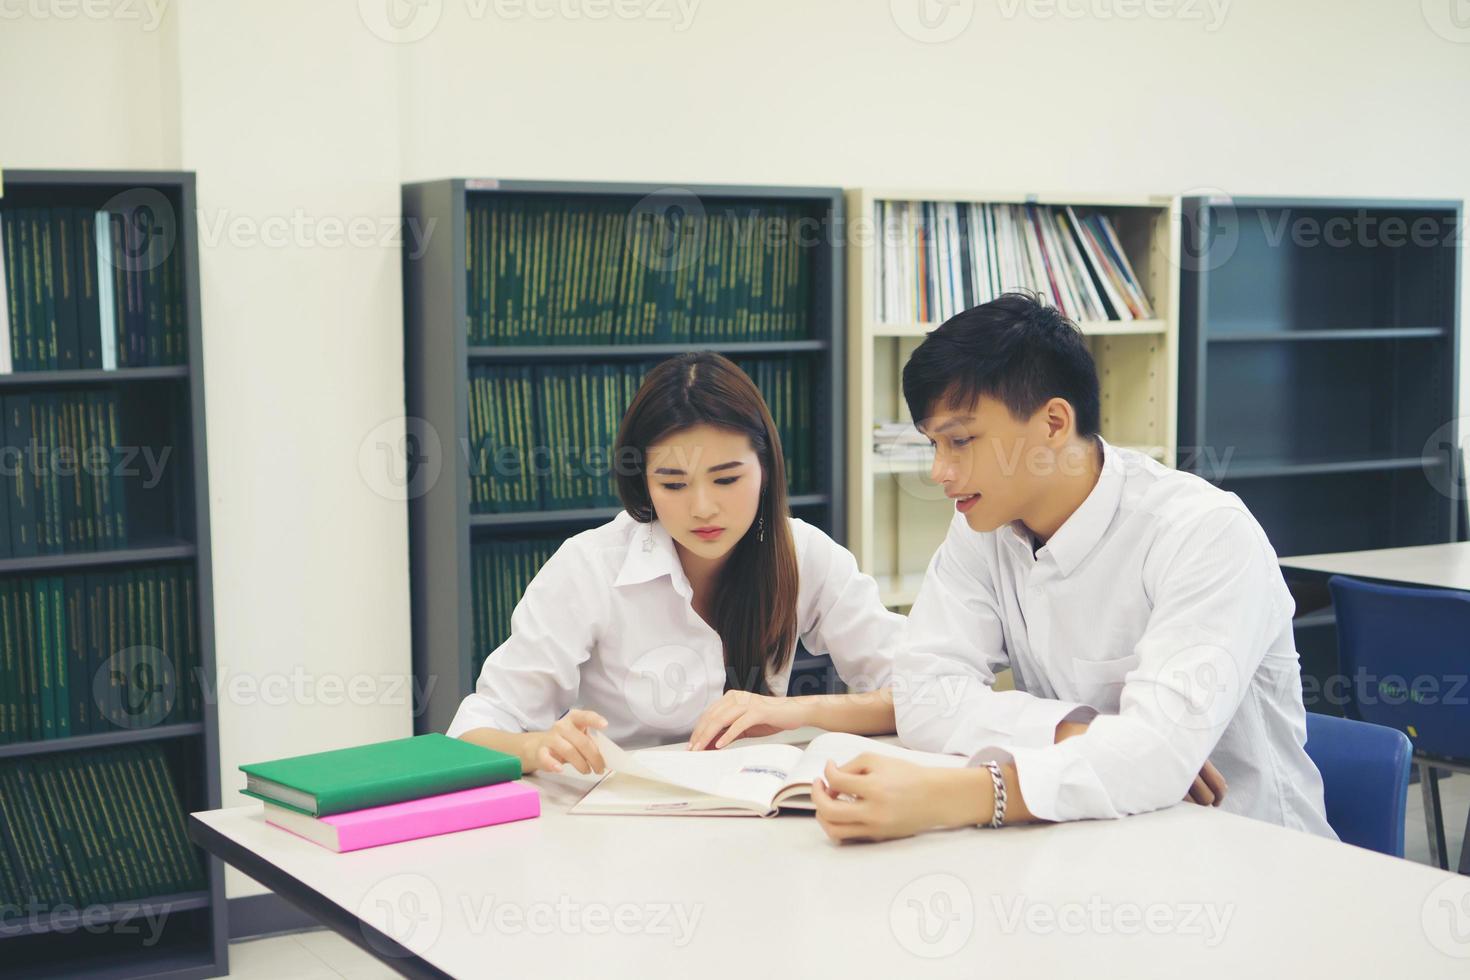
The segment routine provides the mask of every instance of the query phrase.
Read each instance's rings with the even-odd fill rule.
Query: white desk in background
[[[1422,546],[1285,557],[1278,561],[1284,569],[1319,574],[1323,576],[1342,575],[1400,585],[1444,588],[1470,591],[1470,541]]]
[[[590,779],[535,775],[544,813],[535,819],[338,855],[265,823],[260,804],[192,814],[189,833],[198,843],[403,973],[415,977],[579,978],[928,977],[1309,978],[1470,977],[1470,879],[1192,804],[1121,820],[939,833],[874,845],[834,845],[809,814],[759,818],[568,816]]]

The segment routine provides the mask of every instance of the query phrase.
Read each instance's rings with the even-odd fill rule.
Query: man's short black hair
[[[1095,363],[1079,329],[1056,308],[1044,305],[1034,296],[1014,291],[953,316],[926,336],[903,368],[903,393],[913,419],[921,423],[940,407],[973,405],[981,395],[999,399],[1016,419],[1028,419],[1049,400],[1058,396],[1072,404],[1079,436],[1095,436],[1100,429],[1099,386]]]

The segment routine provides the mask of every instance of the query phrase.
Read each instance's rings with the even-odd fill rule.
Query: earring
[[[650,553],[654,550],[655,544],[653,534],[653,520],[650,520],[647,525],[647,530],[642,549],[644,553]]]
[[[764,517],[763,515],[759,518],[758,535],[758,540],[763,543],[764,540],[764,534],[765,524]]]

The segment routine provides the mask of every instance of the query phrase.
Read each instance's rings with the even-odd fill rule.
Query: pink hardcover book
[[[539,794],[533,786],[517,780],[316,818],[265,802],[265,817],[268,822],[338,852],[344,852],[535,817],[540,813]]]

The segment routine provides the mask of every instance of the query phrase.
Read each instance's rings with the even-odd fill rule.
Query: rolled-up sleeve
[[[601,610],[608,602],[607,589],[595,576],[586,557],[570,539],[539,569],[512,612],[510,636],[485,660],[474,691],[463,700],[446,734],[453,738],[477,728],[486,727],[513,732],[546,730],[574,704],[579,691],[581,666],[590,656],[597,639],[594,624],[604,619]]]
[[[804,588],[815,585],[808,610],[804,610],[802,641],[811,653],[829,653],[837,672],[849,689],[860,693],[890,686],[895,656],[905,629],[905,618],[883,607],[877,582],[859,569],[853,554],[816,528],[802,523],[794,529],[804,535],[799,573]]]
[[[1125,676],[1118,715],[1097,716],[1084,734],[1048,747],[993,747],[977,753],[972,761],[1013,759],[1027,808],[1038,818],[1049,820],[1108,818],[1159,809],[1181,801],[1245,697],[1268,645],[1270,624],[1280,612],[1281,593],[1271,587],[1280,572],[1258,527],[1241,511],[1223,508],[1209,512],[1155,547],[1157,558],[1144,566],[1145,586],[1153,597],[1153,609],[1144,633],[1134,647],[1139,663]]]
[[[898,734],[902,743],[920,750],[969,755],[987,746],[1052,746],[1057,725],[1064,720],[1087,720],[1097,713],[1090,707],[1072,702],[1041,698],[1023,691],[994,691],[995,670],[1010,666],[990,561],[984,552],[989,545],[958,517],[930,564],[908,619],[907,636],[898,656],[893,687]]]

